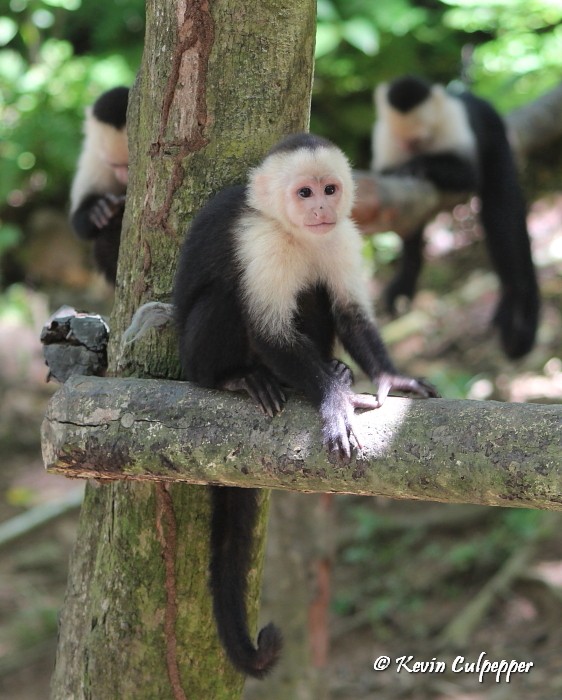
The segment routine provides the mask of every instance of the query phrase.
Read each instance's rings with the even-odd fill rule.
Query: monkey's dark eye
[[[311,188],[307,187],[303,187],[298,190],[298,196],[302,198],[307,198],[311,197],[313,193]]]
[[[336,185],[330,184],[325,187],[324,191],[326,195],[333,195],[336,191]]]

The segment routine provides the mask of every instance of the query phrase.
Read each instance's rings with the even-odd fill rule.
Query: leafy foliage
[[[318,0],[317,57],[311,128],[335,141],[348,153],[356,167],[368,167],[370,159],[370,130],[374,115],[371,92],[376,84],[404,72],[417,72],[444,83],[464,78],[475,90],[506,110],[532,99],[559,80],[562,66],[562,8],[555,0],[431,0],[396,0],[376,3],[369,0]],[[144,4],[142,0],[99,0],[96,4],[79,0],[12,0],[0,16],[0,202],[0,252],[5,252],[22,240],[21,229],[29,209],[45,202],[65,206],[81,138],[82,111],[104,90],[119,84],[132,84],[140,60],[144,26]]]
[[[0,174],[0,200],[12,207],[20,207],[30,200],[65,201],[81,138],[80,127],[84,109],[102,91],[117,84],[131,84],[140,58],[144,20],[144,3],[140,0],[102,0],[82,5],[81,0],[12,0],[8,11],[0,19],[0,90],[3,100],[0,104],[0,155],[3,165]],[[1,233],[0,239],[5,245],[6,233]]]
[[[373,88],[378,83],[404,73],[418,73],[442,83],[462,80],[482,96],[492,100],[500,110],[509,110],[538,96],[559,81],[562,67],[562,6],[552,0],[514,0],[447,0],[431,2],[420,0],[394,0],[390,2],[375,3],[368,0],[318,0],[317,58],[312,123],[313,128],[338,142],[350,155],[357,167],[369,167],[369,129],[374,117],[371,96]]]
[[[317,58],[312,127],[342,145],[358,166],[366,167],[369,160],[369,132],[373,117],[371,93],[376,83],[406,72],[418,72],[445,83],[465,76],[480,94],[492,98],[504,110],[537,96],[559,79],[562,63],[562,6],[552,0],[445,0],[439,1],[405,0],[377,3],[366,0],[318,0]],[[79,126],[85,105],[90,104],[101,91],[120,83],[131,84],[139,62],[144,30],[144,3],[140,0],[102,0],[91,4],[80,0],[12,0],[0,19],[0,137],[0,155],[4,164],[0,175],[0,198],[16,208],[37,197],[63,199],[67,190],[80,141]]]

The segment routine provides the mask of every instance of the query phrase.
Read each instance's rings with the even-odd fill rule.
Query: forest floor
[[[333,573],[331,644],[328,672],[332,700],[501,700],[508,697],[529,700],[551,700],[562,697],[562,537],[559,516],[543,512],[348,497],[336,499],[340,537]],[[42,700],[48,697],[48,684],[54,661],[58,612],[64,597],[68,558],[76,533],[81,483],[44,474],[40,451],[40,426],[46,404],[56,387],[45,382],[46,372],[38,339],[41,327],[64,293],[37,293],[18,286],[10,302],[0,305],[0,700]],[[497,297],[497,282],[487,263],[485,247],[469,221],[452,222],[445,216],[432,225],[426,263],[415,303],[393,322],[379,315],[396,364],[410,374],[427,376],[446,397],[561,403],[562,393],[562,198],[537,203],[529,218],[544,304],[539,335],[534,351],[518,362],[507,361],[489,324]],[[483,653],[488,661],[514,660],[533,665],[508,677],[488,673],[481,683],[478,672],[464,662],[476,662]],[[27,531],[17,536],[7,531],[20,515],[28,516]],[[379,265],[373,294],[379,295],[391,267]],[[108,297],[97,289],[90,311],[107,311]],[[388,656],[391,664],[385,672],[372,670],[376,659]],[[434,662],[416,674],[414,662]],[[45,519],[34,526],[28,520],[33,514]]]

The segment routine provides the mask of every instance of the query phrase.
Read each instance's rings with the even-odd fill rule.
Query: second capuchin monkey
[[[71,190],[71,202],[70,221],[75,232],[80,238],[93,241],[93,251],[96,265],[110,284],[115,285],[122,223],[128,177],[128,147],[126,125],[126,117],[129,89],[125,87],[116,87],[102,94],[87,112],[84,127],[84,140]]]
[[[354,410],[379,408],[392,389],[425,397],[437,396],[435,389],[426,382],[400,374],[392,363],[373,319],[362,267],[360,234],[350,217],[354,193],[351,169],[343,153],[329,141],[311,134],[296,134],[281,141],[250,174],[247,186],[228,187],[212,199],[193,220],[182,248],[173,297],[179,337],[183,377],[205,387],[246,391],[270,417],[279,412],[286,400],[283,386],[299,390],[319,409],[326,447],[344,459],[351,457]],[[246,581],[257,509],[257,489],[212,487],[212,506],[210,584],[219,635],[231,661],[241,672],[262,678],[276,662],[281,648],[281,634],[271,623],[260,631],[256,649],[249,635],[245,606]],[[354,394],[350,387],[351,374],[347,366],[333,358],[336,337],[378,388],[378,396]]]
[[[404,76],[376,88],[377,120],[373,129],[373,169],[384,174],[421,177],[428,180],[442,191],[467,193],[473,191],[478,194],[481,204],[480,218],[491,260],[502,287],[493,323],[499,328],[502,347],[509,358],[523,357],[534,345],[540,315],[540,296],[526,221],[526,206],[505,124],[491,104],[467,91],[456,95],[440,85],[432,84],[417,76]],[[387,309],[394,313],[398,296],[414,297],[418,275],[422,266],[423,226],[404,241],[403,253],[397,273],[385,293]]]

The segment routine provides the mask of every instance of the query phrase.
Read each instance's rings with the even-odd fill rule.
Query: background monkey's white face
[[[120,130],[110,125],[101,122],[92,115],[91,110],[88,110],[85,122],[85,138],[75,177],[72,184],[71,195],[71,211],[75,211],[84,197],[89,194],[95,193],[99,194],[110,193],[121,195],[125,193],[128,180],[128,144],[126,127]]]
[[[385,98],[379,108],[384,114],[391,135],[396,141],[405,154],[413,155],[424,152],[430,151],[437,141],[444,118],[442,94],[438,86],[434,86],[428,99],[405,114],[391,107]]]
[[[128,149],[127,134],[125,129],[119,130],[111,126],[95,122],[92,127],[93,131],[93,137],[97,142],[99,155],[102,161],[112,170],[115,177],[120,184],[127,185],[128,181]]]
[[[407,112],[402,112],[392,107],[387,100],[388,84],[380,84],[375,91],[375,100],[377,108],[377,119],[373,128],[373,170],[380,170],[398,165],[419,154],[444,152],[449,150],[474,159],[476,152],[476,142],[474,134],[469,124],[466,109],[459,99],[448,94],[442,85],[433,85],[427,99]]]

